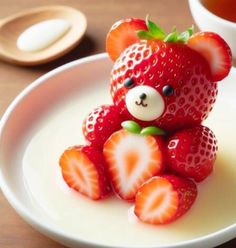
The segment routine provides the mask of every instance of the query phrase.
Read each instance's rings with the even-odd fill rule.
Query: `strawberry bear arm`
[[[202,126],[198,126],[191,128],[182,130],[175,133],[168,138],[167,149],[167,159],[168,169],[174,173],[179,174],[183,176],[192,178],[196,181],[199,182],[203,180],[209,176],[212,172],[214,163],[216,159],[217,146],[217,142],[216,138],[214,134],[209,128]]]
[[[102,150],[103,146],[103,145],[110,135],[121,128],[121,122],[119,110],[114,106],[112,105],[102,105],[102,106],[95,108],[85,119],[83,123],[83,128],[82,128],[85,139],[94,147],[98,149]]]

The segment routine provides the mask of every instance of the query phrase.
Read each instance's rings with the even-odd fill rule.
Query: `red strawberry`
[[[136,34],[137,30],[147,29],[146,25],[144,20],[135,18],[127,18],[129,19],[124,19],[116,22],[111,28],[107,35],[106,42],[106,49],[110,57],[114,62],[117,58],[122,52],[126,48],[140,39],[138,37]]]
[[[187,33],[178,35],[176,31],[166,36],[161,29],[159,33],[159,26],[151,30],[154,24],[147,24],[149,31],[142,31],[143,39],[131,45],[122,52],[115,62],[112,70],[110,91],[113,98],[114,103],[120,110],[125,119],[132,119],[142,125],[142,118],[135,117],[128,109],[126,103],[126,97],[129,91],[140,85],[149,86],[155,89],[161,96],[164,102],[164,108],[162,113],[152,120],[152,124],[169,131],[177,130],[186,127],[198,125],[207,118],[209,113],[212,109],[216,99],[217,93],[217,84],[213,82],[212,67],[215,64],[210,64],[199,51],[196,51],[189,47],[191,42],[187,44],[183,42],[183,38],[191,35],[190,29]],[[228,47],[219,47],[228,57],[223,60],[223,64],[231,60]],[[211,53],[207,38],[205,46]],[[155,38],[155,31],[159,36],[165,38]],[[126,35],[124,33],[118,40],[122,39]],[[225,68],[231,67],[229,62]],[[129,82],[128,87],[125,86],[127,81]],[[138,97],[134,102],[139,101]],[[146,100],[148,101],[148,95]]]
[[[106,196],[111,190],[106,173],[104,166],[104,162],[102,154],[94,149],[93,147],[87,146],[74,146],[64,151],[60,159],[59,163],[62,171],[62,175],[64,179],[68,186],[74,189],[84,195],[94,200],[100,199]]]
[[[138,191],[136,195],[135,203],[135,207],[134,211],[137,217],[142,221],[146,223],[153,224],[164,224],[169,223],[175,220],[184,214],[190,209],[196,198],[197,194],[197,189],[195,184],[190,180],[172,175],[166,175],[162,176],[157,176],[150,179],[141,186]]]
[[[193,178],[194,180],[198,182],[203,180],[212,172],[215,159],[216,159],[217,144],[215,135],[209,128],[202,126],[196,126],[198,127],[191,128],[176,132],[176,133],[169,137],[168,144],[167,154],[168,166],[173,172],[178,173],[184,176]]]
[[[90,142],[92,146],[99,148],[102,148],[104,143],[109,137],[112,133],[120,129],[121,128],[121,124],[120,115],[115,106],[107,105],[103,105],[93,110],[86,118],[83,123],[83,133],[86,139]]]
[[[221,80],[228,75],[231,67],[232,59],[231,51],[228,45],[218,34],[211,32],[199,32],[189,38],[188,42],[188,46],[202,54],[208,62],[210,66],[212,74],[213,80],[214,81],[219,81]]]
[[[153,121],[155,125],[167,130],[172,131],[183,127],[197,125],[205,119],[212,108],[216,98],[217,92],[217,84],[211,81],[210,68],[206,61],[201,55],[184,44],[176,43],[168,43],[157,40],[142,40],[126,49],[115,63],[112,71],[111,84],[111,93],[115,105],[119,108],[126,119],[134,119],[142,125],[142,120],[135,119],[128,111],[126,104],[126,94],[135,87],[141,85],[150,86],[157,90],[161,95],[164,101],[165,109],[161,116]],[[128,78],[132,78],[133,85],[126,89],[125,84]],[[171,94],[166,94],[165,89],[167,87],[171,88]]]
[[[159,173],[163,170],[163,164],[162,143],[161,138],[155,138],[149,135],[145,136],[138,134],[131,133],[123,129],[118,131],[111,135],[104,145],[103,153],[107,163],[109,175],[115,191],[122,199],[130,201],[134,200],[135,194],[138,189],[146,180]]]

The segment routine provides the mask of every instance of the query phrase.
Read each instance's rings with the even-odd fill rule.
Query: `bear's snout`
[[[165,106],[163,98],[159,92],[157,90],[150,86],[140,85],[142,86],[136,86],[129,90],[126,96],[125,100],[126,106],[130,114],[134,117],[140,120],[145,121],[152,121],[160,117],[162,114],[164,110],[164,106]]]

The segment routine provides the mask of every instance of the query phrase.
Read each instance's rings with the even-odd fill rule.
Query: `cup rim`
[[[226,25],[228,25],[234,28],[236,27],[236,23],[233,22],[225,19],[213,13],[206,8],[202,2],[202,0],[189,0],[189,2],[195,3],[201,10],[202,11],[206,14],[210,16],[212,18],[216,19],[216,21],[220,22]]]

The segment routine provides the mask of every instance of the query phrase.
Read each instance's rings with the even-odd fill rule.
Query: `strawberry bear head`
[[[231,65],[231,53],[229,48],[225,41],[217,34],[209,32],[203,32],[192,35],[191,29],[179,35],[175,30],[170,34],[167,37],[162,30],[152,22],[148,21],[146,30],[140,31],[138,39],[133,39],[137,32],[129,32],[126,38],[124,47],[114,57],[114,50],[109,50],[111,36],[115,34],[120,43],[124,42],[124,34],[120,31],[126,24],[126,29],[138,21],[139,23],[143,20],[137,19],[127,19],[112,28],[107,37],[107,51],[114,61],[114,65],[112,69],[110,90],[115,105],[119,108],[120,112],[127,120],[132,119],[144,126],[152,124],[165,130],[170,131],[199,124],[206,119],[216,100],[217,92],[217,81],[221,80],[228,75]],[[141,29],[139,25],[136,29]],[[126,41],[130,39],[130,44]],[[119,30],[121,34],[119,38]]]

